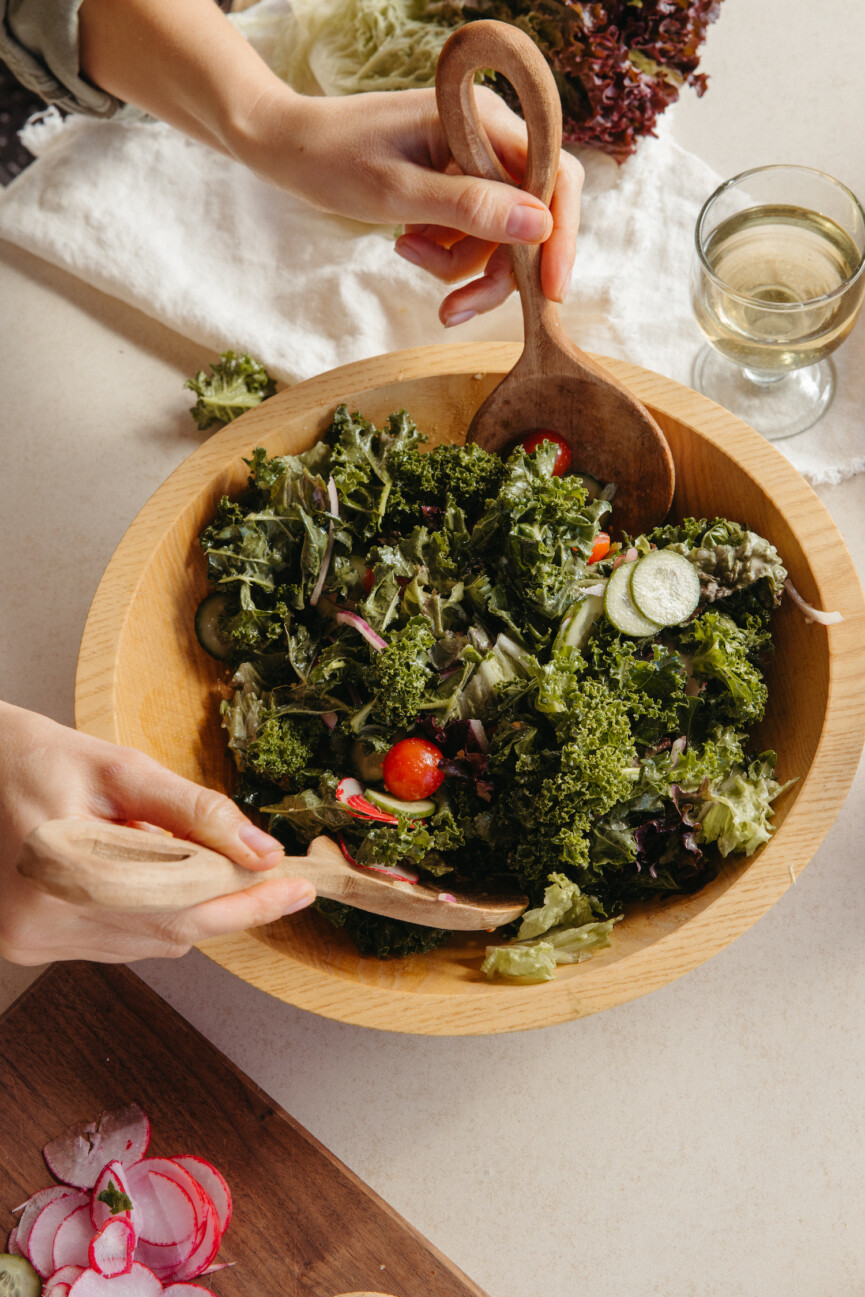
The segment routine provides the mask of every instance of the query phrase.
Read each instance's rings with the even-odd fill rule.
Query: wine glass
[[[806,167],[780,164],[745,171],[721,185],[705,203],[697,220],[690,295],[697,323],[709,342],[696,357],[692,386],[739,416],[772,441],[800,433],[818,421],[830,404],[835,388],[834,364],[827,357],[844,341],[855,323],[865,292],[865,213],[850,189],[823,172]]]

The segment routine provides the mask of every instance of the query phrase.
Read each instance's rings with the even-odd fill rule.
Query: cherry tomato
[[[605,558],[610,549],[611,543],[609,535],[604,532],[599,532],[595,540],[594,546],[588,560],[588,564],[593,564]]]
[[[557,452],[553,469],[553,476],[563,476],[571,466],[572,455],[570,447],[564,438],[554,430],[540,428],[523,435],[519,440],[521,445],[530,453],[536,450],[538,446],[547,441],[557,445]]]
[[[444,779],[444,773],[437,767],[442,758],[442,753],[433,743],[420,738],[408,738],[398,742],[388,751],[383,764],[383,777],[386,788],[394,796],[407,801],[413,801],[428,797],[439,788]]]

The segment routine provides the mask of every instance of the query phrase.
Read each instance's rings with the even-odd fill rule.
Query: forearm
[[[212,0],[83,0],[79,12],[79,44],[81,71],[99,87],[165,121],[202,142],[236,156],[236,139],[241,138],[262,97],[277,95],[288,105],[296,97],[273,73]]]

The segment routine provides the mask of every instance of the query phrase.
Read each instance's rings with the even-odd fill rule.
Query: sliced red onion
[[[416,884],[420,877],[415,871],[403,866],[396,867],[386,866],[371,866],[359,864],[349,851],[341,834],[337,834],[338,844],[345,858],[349,863],[357,868],[383,874],[396,880]]]
[[[671,769],[675,769],[681,756],[685,750],[687,745],[687,737],[681,736],[672,742],[670,753],[670,765]]]
[[[636,561],[639,557],[639,551],[634,547],[629,547],[624,556],[624,561],[628,563]]]
[[[439,675],[441,680],[447,679],[454,674],[464,669],[464,663],[461,662],[457,662],[439,671]]]
[[[334,712],[326,712],[321,715],[321,720],[329,730],[333,730],[336,727],[338,720],[337,714]]]
[[[839,611],[827,612],[815,608],[807,603],[798,592],[788,577],[784,583],[784,587],[790,597],[803,613],[808,621],[815,622],[824,625],[836,624],[845,620]]]
[[[388,647],[387,641],[377,634],[369,624],[356,613],[341,609],[336,615],[337,622],[349,625],[356,629],[371,646],[378,652]]]
[[[473,735],[481,753],[486,754],[489,750],[489,742],[483,724],[480,719],[473,718],[468,721],[468,726]]]
[[[332,519],[329,525],[327,542],[316,583],[310,598],[310,606],[316,606],[322,592],[330,563],[334,544],[334,523]],[[334,477],[330,476],[327,485],[328,496],[332,515],[339,517],[339,501]]]

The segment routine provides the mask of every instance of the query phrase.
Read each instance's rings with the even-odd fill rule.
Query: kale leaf
[[[221,354],[219,360],[211,364],[209,375],[203,369],[185,382],[184,387],[191,389],[199,398],[190,411],[200,430],[205,430],[217,424],[226,424],[273,395],[276,390],[276,382],[261,364],[248,355],[238,355],[229,350]]]

